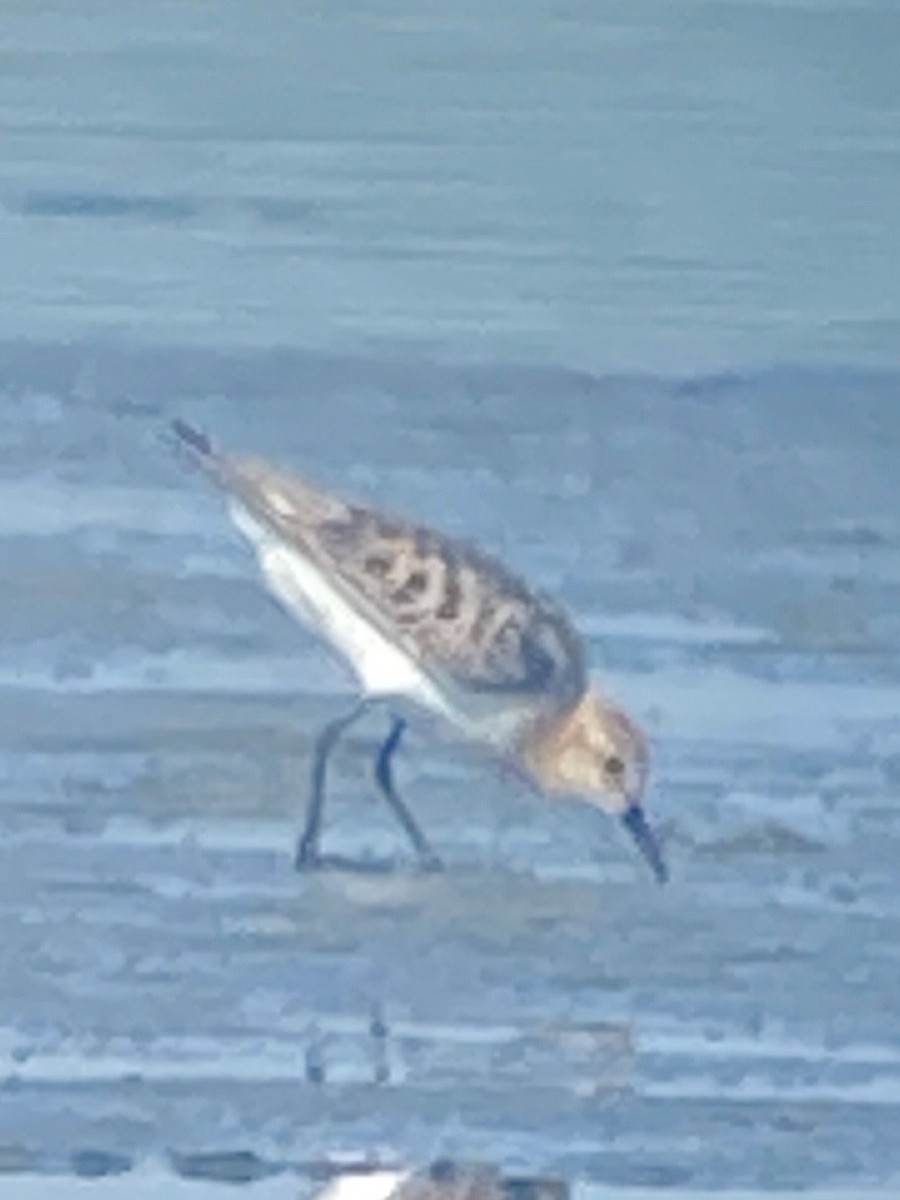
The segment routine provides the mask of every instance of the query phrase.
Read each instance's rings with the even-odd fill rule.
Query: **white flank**
[[[255,547],[263,574],[270,589],[291,614],[323,635],[345,658],[357,675],[364,693],[373,696],[404,696],[453,720],[455,716],[435,686],[407,653],[384,636],[332,587],[322,572],[298,551],[273,535],[249,515],[241,505],[233,504],[231,509],[233,521]]]
[[[335,1179],[318,1195],[317,1200],[385,1200],[392,1195],[402,1182],[409,1177],[409,1173],[393,1171],[373,1171],[345,1174]]]
[[[447,695],[422,669],[414,658],[372,624],[330,583],[326,575],[301,552],[264,527],[242,505],[232,501],[230,509],[233,522],[255,548],[262,573],[270,591],[292,616],[324,637],[342,655],[359,680],[363,694],[374,698],[385,697],[404,698],[441,716],[466,739],[492,745],[502,753],[515,743],[533,715],[530,704],[512,701],[498,704],[494,698],[471,695],[455,689]]]

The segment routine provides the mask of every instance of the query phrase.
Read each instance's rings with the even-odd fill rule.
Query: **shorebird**
[[[375,760],[376,783],[425,867],[442,865],[395,787],[391,762],[405,730],[410,705],[432,711],[547,797],[578,797],[621,819],[660,882],[667,878],[667,868],[642,804],[648,773],[648,747],[641,729],[617,704],[589,687],[584,642],[563,609],[486,553],[416,523],[345,498],[256,458],[223,453],[194,427],[176,419],[173,432],[230,498],[232,519],[254,548],[268,587],[293,616],[325,637],[355,671],[360,692],[352,707],[323,728],[315,741],[308,806],[295,857],[297,869],[321,866],[320,839],[328,758],[342,734],[376,703],[389,705],[393,722]]]
[[[435,1161],[425,1170],[346,1169],[332,1178],[328,1184],[317,1196],[317,1200],[569,1200],[570,1189],[564,1180],[550,1176],[509,1177],[490,1165],[459,1163],[449,1159]]]

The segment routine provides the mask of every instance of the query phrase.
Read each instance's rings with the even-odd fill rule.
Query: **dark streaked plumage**
[[[587,681],[581,640],[563,611],[550,600],[532,590],[496,560],[461,542],[362,504],[352,503],[250,457],[215,460],[225,480],[253,517],[310,559],[343,589],[348,598],[418,659],[425,668],[461,688],[535,699],[544,708],[551,700],[563,707],[579,697]]]

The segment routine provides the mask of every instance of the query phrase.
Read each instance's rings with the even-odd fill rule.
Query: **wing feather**
[[[560,705],[578,699],[587,684],[582,641],[563,610],[545,595],[535,591],[500,562],[465,543],[367,506],[357,504],[272,467],[261,459],[220,455],[202,435],[186,426],[176,431],[220,483],[240,500],[254,518],[312,560],[366,616],[399,642],[428,670],[464,690],[516,700],[548,700]]]

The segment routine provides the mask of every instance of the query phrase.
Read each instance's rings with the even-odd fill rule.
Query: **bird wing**
[[[587,684],[582,641],[566,615],[552,600],[534,591],[498,561],[466,544],[405,520],[347,500],[279,470],[260,459],[219,455],[204,436],[178,421],[176,431],[224,487],[239,498],[251,515],[284,541],[312,560],[356,607],[384,633],[402,645],[426,671],[466,691],[556,706],[578,699]]]

